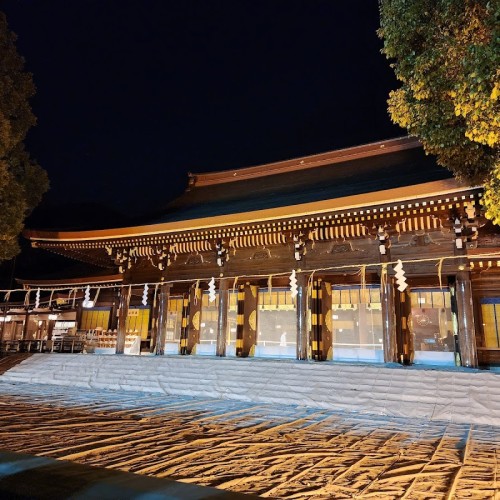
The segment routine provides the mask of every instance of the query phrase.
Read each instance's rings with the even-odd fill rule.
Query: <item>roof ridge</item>
[[[263,177],[300,170],[305,170],[335,163],[340,163],[345,161],[414,148],[421,147],[421,143],[415,137],[404,136],[396,138],[341,149],[271,163],[231,170],[189,174],[190,178],[189,187],[193,188],[239,181],[242,180]]]

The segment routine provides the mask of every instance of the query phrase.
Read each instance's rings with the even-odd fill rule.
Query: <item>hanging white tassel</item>
[[[298,293],[298,289],[297,284],[296,274],[295,270],[293,270],[289,278],[290,285],[291,297],[294,298],[296,297]]]
[[[145,307],[147,305],[148,297],[148,286],[149,285],[145,284],[142,296],[142,303]]]
[[[401,260],[398,260],[396,265],[394,267],[395,275],[396,279],[397,287],[400,292],[402,292],[409,286],[406,282],[405,272],[403,269],[403,264]]]
[[[39,308],[40,302],[40,288],[38,288],[35,297],[35,303],[34,308],[37,309]]]
[[[88,284],[85,290],[83,303],[83,307],[87,307],[89,306],[90,298],[90,287]]]
[[[215,279],[216,278],[212,277],[209,283],[208,292],[209,290],[209,302],[211,303],[215,301],[216,299],[215,280]]]

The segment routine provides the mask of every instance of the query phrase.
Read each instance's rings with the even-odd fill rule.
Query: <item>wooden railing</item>
[[[84,349],[84,341],[79,337],[65,337],[60,339],[50,340],[33,339],[27,340],[5,340],[0,343],[0,352],[6,353],[27,352],[35,353],[38,352],[49,352],[72,353],[81,353]]]

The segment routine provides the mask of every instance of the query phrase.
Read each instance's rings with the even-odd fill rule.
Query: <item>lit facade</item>
[[[273,357],[370,362],[391,362],[474,367],[499,362],[500,340],[500,231],[483,218],[481,208],[482,187],[461,185],[422,151],[415,139],[400,138],[262,166],[190,176],[187,192],[170,204],[162,218],[144,226],[75,232],[25,232],[34,246],[79,260],[103,271],[77,280],[44,281],[28,280],[21,282],[32,298],[39,288],[46,313],[56,305],[54,293],[74,307],[75,329],[95,333],[88,350],[116,353],[150,351],[161,354]],[[32,330],[24,328],[16,337],[27,338]],[[403,271],[396,273],[399,260]]]

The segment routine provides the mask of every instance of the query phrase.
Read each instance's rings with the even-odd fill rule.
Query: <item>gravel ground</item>
[[[328,499],[359,498],[394,499],[475,499],[500,498],[500,427],[473,425],[391,417],[293,406],[245,403],[234,401],[48,386],[0,382],[0,447],[5,450],[21,452],[182,481],[271,498]]]

